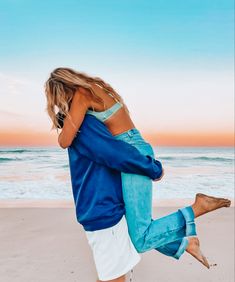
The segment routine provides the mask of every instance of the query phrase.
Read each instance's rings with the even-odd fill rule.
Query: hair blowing
[[[55,69],[51,72],[49,77],[45,84],[45,91],[47,102],[46,110],[49,116],[52,121],[52,125],[51,130],[56,129],[58,134],[58,128],[62,128],[61,124],[58,120],[58,113],[59,117],[64,116],[64,117],[68,116],[73,126],[76,127],[72,121],[69,111],[72,100],[75,93],[78,88],[81,87],[85,88],[91,96],[92,100],[103,104],[106,109],[105,104],[102,98],[97,95],[92,88],[91,83],[95,83],[102,87],[104,91],[112,93],[115,98],[124,105],[124,107],[128,112],[128,110],[122,98],[109,84],[98,77],[92,77],[83,72],[79,72],[74,70],[70,68],[64,68],[60,67]]]

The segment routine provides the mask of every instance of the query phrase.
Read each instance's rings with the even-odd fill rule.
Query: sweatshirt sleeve
[[[86,115],[82,125],[80,128],[79,133],[74,139],[71,145],[81,154],[95,162],[109,167],[116,170],[127,173],[139,174],[147,176],[154,180],[158,179],[162,173],[162,164],[157,160],[148,155],[141,154],[139,150],[133,146],[121,140],[115,139],[115,138],[104,124],[94,117],[90,115]]]

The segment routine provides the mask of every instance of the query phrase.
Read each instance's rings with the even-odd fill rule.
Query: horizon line
[[[234,133],[204,133],[194,132],[196,133],[188,132],[184,133],[180,132],[163,132],[151,133],[143,131],[141,134],[145,140],[154,146],[163,146],[170,147],[168,146],[183,147],[183,146],[187,147],[191,146],[196,147],[235,147],[235,138]],[[16,132],[0,132],[0,147],[7,147],[18,146],[33,147],[38,146],[45,147],[56,146],[60,147],[57,141],[57,136],[58,136],[56,132]]]

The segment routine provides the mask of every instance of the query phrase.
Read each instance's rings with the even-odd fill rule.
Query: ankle
[[[192,209],[194,213],[194,216],[195,218],[199,216],[200,215],[200,211],[197,204],[194,202],[191,206]]]
[[[191,250],[193,249],[198,246],[199,246],[199,240],[197,236],[187,236],[188,241],[188,245],[186,249],[187,252],[193,251]]]

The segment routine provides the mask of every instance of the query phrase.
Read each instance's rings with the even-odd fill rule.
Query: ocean
[[[201,192],[211,195],[225,197],[234,198],[234,148],[228,147],[161,147],[159,146],[154,148],[156,158],[161,162],[164,168],[165,174],[161,181],[153,182],[153,199],[193,198],[197,192]],[[72,199],[72,189],[70,175],[67,149],[63,149],[59,147],[0,147],[0,199]]]

